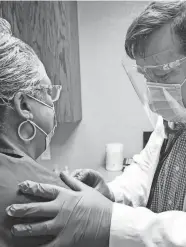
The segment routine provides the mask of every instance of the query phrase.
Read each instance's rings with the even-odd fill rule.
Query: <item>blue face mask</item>
[[[44,130],[37,125],[37,124],[30,120],[28,120],[31,124],[35,125],[41,132],[45,134],[46,138],[45,136],[45,150],[46,150],[50,143],[55,131],[55,129],[57,126],[57,122],[55,110],[54,105],[53,106],[53,107],[49,105],[42,101],[41,101],[34,97],[29,95],[26,96],[28,96],[42,104],[48,107],[52,110],[53,110],[54,114],[54,121],[53,128],[50,133],[47,134]]]

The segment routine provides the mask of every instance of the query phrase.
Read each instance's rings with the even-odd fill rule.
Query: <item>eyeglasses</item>
[[[144,66],[142,67],[138,65],[134,66],[136,67],[138,72],[142,74],[147,75],[148,78],[153,82],[160,82],[161,84],[162,80],[164,83],[171,73],[175,73],[178,72],[179,67],[182,63],[186,61],[186,57],[184,57],[182,58],[172,62],[161,65],[153,66]]]
[[[62,88],[62,86],[60,85],[37,85],[39,86],[35,86],[34,89],[39,90],[43,90],[51,97],[52,101],[53,102],[57,101],[59,99]]]

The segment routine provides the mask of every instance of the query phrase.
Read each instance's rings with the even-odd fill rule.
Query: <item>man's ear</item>
[[[25,119],[33,119],[33,115],[31,111],[31,107],[29,103],[29,98],[24,93],[20,92],[18,92],[14,97],[14,105],[15,109],[20,117],[24,118]]]

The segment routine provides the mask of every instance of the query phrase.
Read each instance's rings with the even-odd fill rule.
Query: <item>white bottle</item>
[[[121,171],[123,168],[124,152],[124,148],[123,144],[119,143],[108,143],[110,144],[106,144],[106,169],[109,171]]]

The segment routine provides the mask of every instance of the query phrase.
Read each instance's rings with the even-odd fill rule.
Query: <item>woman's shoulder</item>
[[[18,186],[18,183],[22,182],[26,180],[30,180],[41,183],[48,183],[53,184],[64,187],[67,187],[56,174],[42,165],[38,163],[29,157],[25,156],[20,158],[14,157],[0,153],[0,187],[3,183],[8,188],[12,188],[12,189]]]

